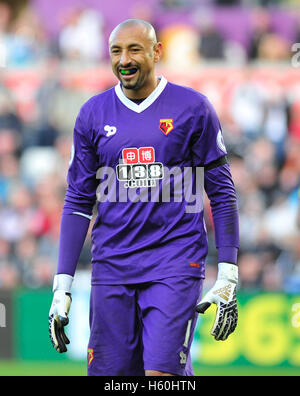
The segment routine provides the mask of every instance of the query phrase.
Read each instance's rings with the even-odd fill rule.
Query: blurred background
[[[73,289],[73,301],[68,332],[72,341],[68,353],[62,357],[52,349],[48,335],[47,318],[52,299],[51,286],[56,269],[61,211],[63,204],[74,122],[80,107],[88,98],[113,86],[117,82],[110,69],[107,40],[112,29],[123,20],[131,17],[145,19],[153,24],[164,47],[164,55],[157,72],[173,82],[189,86],[207,95],[219,115],[239,200],[241,249],[239,255],[240,280],[239,289],[240,320],[237,331],[226,342],[216,343],[209,334],[214,314],[212,310],[198,321],[192,352],[196,375],[300,375],[300,222],[299,199],[300,173],[300,0],[152,0],[144,1],[98,0],[0,0],[0,300],[6,316],[0,320],[0,375],[85,375],[86,344],[89,332],[88,317],[90,270],[90,233],[82,252]],[[211,214],[206,199],[206,217],[210,249],[207,261],[206,289],[215,281],[217,260]]]

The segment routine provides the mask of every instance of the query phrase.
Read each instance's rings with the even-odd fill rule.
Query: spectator
[[[286,60],[290,58],[290,44],[279,34],[273,31],[271,23],[271,17],[269,11],[261,8],[262,9],[255,9],[252,18],[253,30],[251,39],[249,47],[248,57],[250,61],[256,60],[269,61],[279,61]]]
[[[8,65],[13,67],[26,66],[42,60],[49,55],[49,43],[46,38],[45,33],[39,20],[32,7],[29,5],[22,9],[16,19],[12,21],[7,45],[8,47]]]
[[[288,127],[290,136],[300,141],[300,97],[299,99],[295,99],[295,101],[291,104],[290,109],[290,114],[289,125]]]
[[[288,105],[287,100],[279,84],[274,84],[268,88],[268,92],[265,99],[264,119],[262,129],[262,134],[266,137],[273,143],[276,150],[276,154],[278,163],[281,164],[284,159],[284,144],[288,131]]]
[[[200,57],[206,60],[219,60],[224,58],[225,52],[225,40],[223,36],[216,28],[213,17],[213,14],[207,10],[206,11],[200,10],[196,19],[196,22],[199,29],[199,36],[198,49]]]
[[[241,1],[242,0],[214,0],[215,4],[219,6],[235,6],[240,5]]]
[[[15,100],[12,93],[3,85],[0,80],[0,130],[4,129],[8,129],[20,135],[22,134],[22,130],[23,126],[20,118],[17,113],[16,104]]]
[[[252,140],[258,138],[262,133],[262,128],[264,120],[264,113],[266,98],[266,92],[263,86],[252,80],[251,70],[245,70],[241,81],[234,91],[231,106],[231,114],[234,121],[241,130],[242,132],[247,138]]]
[[[260,44],[258,48],[258,59],[266,61],[284,61],[290,59],[290,46],[288,42],[282,37],[279,34],[271,33],[266,35],[261,40]]]
[[[271,21],[269,11],[262,8],[255,8],[252,13],[251,17],[252,31],[251,38],[248,51],[248,57],[250,61],[257,60],[259,56],[259,49],[262,41],[268,34],[272,32],[271,27]]]
[[[175,10],[185,10],[191,8],[193,5],[193,0],[160,0],[160,6],[162,10],[170,11]]]
[[[239,261],[240,277],[240,286],[243,290],[256,289],[260,288],[261,286],[263,267],[264,266],[260,256],[256,254],[252,253],[247,253],[242,256]]]
[[[160,30],[159,40],[163,43],[164,46],[163,59],[162,59],[164,66],[174,69],[174,68],[183,70],[186,68],[193,67],[199,63],[199,57],[197,51],[197,44],[198,38],[195,29],[188,25],[182,24],[172,24]]]
[[[8,30],[9,32],[9,25],[11,21],[11,11],[10,7],[6,4],[1,2],[0,5],[0,67],[6,67],[8,62],[8,52],[9,48],[8,47],[9,35]]]
[[[61,31],[59,37],[59,46],[60,52],[63,58],[71,60],[77,60],[89,62],[98,62],[102,60],[104,55],[104,39],[103,35],[104,23],[103,19],[100,13],[95,10],[89,9],[82,10],[74,10],[67,16],[65,25]]]

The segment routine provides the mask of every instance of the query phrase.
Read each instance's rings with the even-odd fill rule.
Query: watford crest
[[[162,132],[166,135],[168,135],[174,128],[173,123],[173,119],[160,119],[160,123],[159,127]]]
[[[88,352],[88,364],[90,367],[90,365],[94,359],[94,349],[90,348],[89,347],[87,354]]]

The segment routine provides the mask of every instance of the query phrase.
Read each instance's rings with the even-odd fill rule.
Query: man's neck
[[[127,89],[122,86],[122,90],[125,96],[129,99],[135,101],[141,101],[147,98],[157,87],[160,82],[160,78],[155,77],[154,81],[147,86],[142,88],[139,90]]]

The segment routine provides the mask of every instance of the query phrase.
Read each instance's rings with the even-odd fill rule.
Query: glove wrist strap
[[[53,292],[54,292],[58,290],[62,290],[66,292],[70,293],[72,285],[73,279],[73,277],[67,274],[58,274],[54,276],[53,288]]]
[[[238,266],[233,264],[222,262],[218,264],[218,275],[217,279],[220,280],[227,280],[236,284],[238,283]]]

